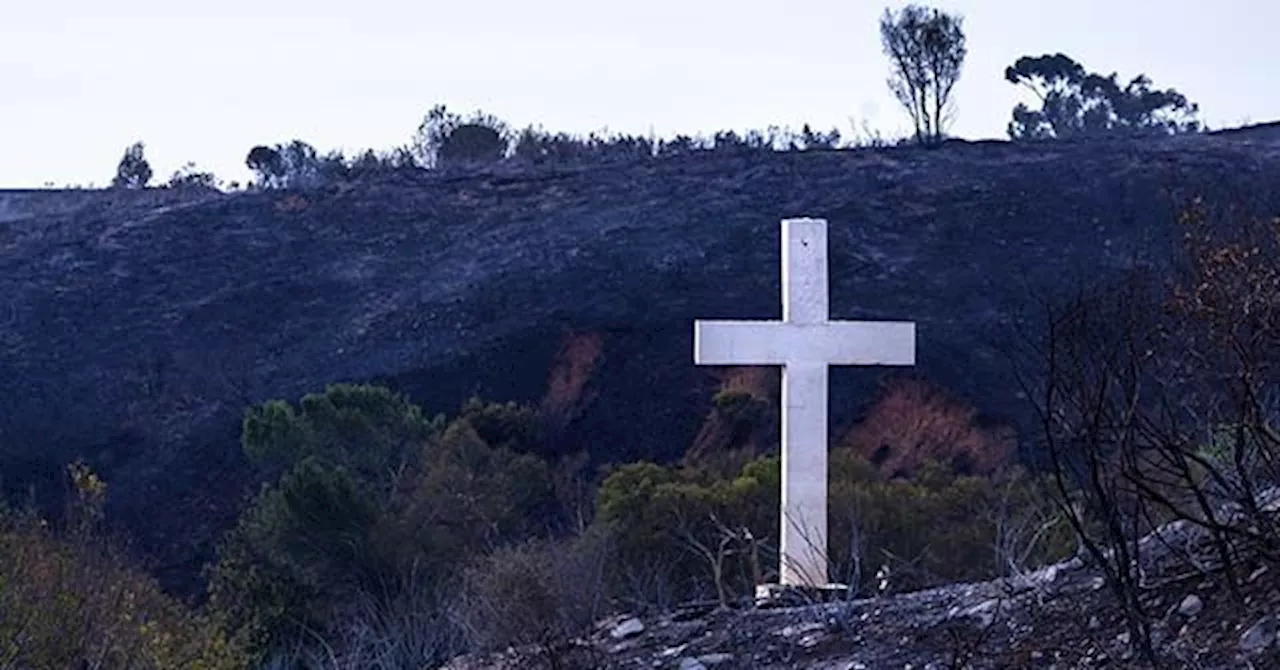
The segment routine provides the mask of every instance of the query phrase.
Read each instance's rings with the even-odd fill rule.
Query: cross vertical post
[[[694,363],[708,365],[782,365],[781,420],[781,478],[780,583],[795,586],[827,586],[828,365],[913,365],[915,361],[915,337],[914,322],[829,321],[829,306],[826,220],[816,219],[790,219],[781,221],[782,321],[694,321]]]

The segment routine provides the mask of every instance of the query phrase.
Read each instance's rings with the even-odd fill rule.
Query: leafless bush
[[[1057,501],[1090,559],[1101,569],[1123,608],[1135,647],[1150,664],[1157,662],[1150,640],[1150,618],[1140,597],[1152,545],[1140,546],[1139,539],[1173,520],[1201,528],[1207,547],[1226,572],[1228,589],[1243,603],[1232,569],[1244,552],[1280,559],[1280,533],[1260,494],[1277,482],[1277,455],[1280,443],[1269,402],[1275,379],[1275,355],[1280,339],[1280,220],[1266,225],[1228,211],[1218,221],[1198,202],[1183,213],[1185,252],[1174,281],[1167,286],[1136,273],[1117,285],[1085,291],[1057,304],[1045,304],[1047,332],[1028,347],[1038,364],[1037,376],[1023,384],[1039,415]]]
[[[622,565],[619,571],[623,594],[621,602],[631,610],[638,612],[653,611],[665,613],[671,611],[676,604],[677,585],[673,584],[670,576],[672,572],[671,566],[666,564],[665,558],[649,557],[644,563]]]
[[[1045,556],[1056,556],[1062,552],[1066,543],[1071,541],[1069,523],[1042,486],[1042,481],[1034,479],[1020,470],[998,483],[997,498],[990,512],[995,531],[994,548],[997,574],[1003,577],[1025,578],[1032,570],[1041,567]]]
[[[393,670],[434,666],[466,650],[467,639],[462,625],[448,608],[448,603],[438,582],[427,578],[416,569],[411,569],[407,575],[377,593],[363,591],[340,613],[334,635],[327,639],[315,633],[275,661],[285,667],[301,667],[307,670]]]
[[[587,632],[606,610],[603,565],[607,554],[603,542],[592,536],[572,541],[541,540],[495,551],[466,570],[459,612],[475,647],[484,650],[500,649],[509,646],[535,645],[541,649],[548,664],[553,670],[574,667],[582,651],[574,649],[576,639]]]

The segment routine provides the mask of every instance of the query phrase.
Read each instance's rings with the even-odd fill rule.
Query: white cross
[[[804,218],[781,221],[782,321],[694,321],[694,362],[707,365],[783,365],[781,404],[781,487],[780,582],[785,585],[827,586],[827,539],[828,365],[915,365],[915,328],[912,322],[829,321],[829,312],[826,220]]]

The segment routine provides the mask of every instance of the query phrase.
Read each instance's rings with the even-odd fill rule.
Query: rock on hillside
[[[52,203],[57,194],[8,196],[0,229],[0,414],[0,471],[10,487],[50,479],[73,455],[85,455],[112,486],[113,513],[130,523],[167,575],[189,575],[234,514],[247,481],[236,438],[244,407],[271,398],[296,398],[338,381],[383,381],[403,390],[430,412],[453,410],[467,395],[538,402],[559,422],[558,450],[588,449],[598,460],[676,457],[690,444],[709,411],[719,372],[692,364],[692,321],[697,318],[779,318],[778,221],[796,215],[829,219],[833,317],[918,321],[918,372],[971,399],[986,412],[1016,423],[1027,416],[1003,352],[1011,324],[1034,329],[1034,296],[1166,261],[1176,236],[1171,224],[1176,196],[1248,194],[1258,206],[1277,211],[1280,148],[1266,142],[1205,136],[1140,142],[1030,144],[952,142],[935,151],[908,148],[741,156],[712,154],[634,164],[419,179],[309,192],[199,194],[164,199],[110,194]],[[881,372],[863,369],[833,373],[833,426],[840,431],[862,411]]]

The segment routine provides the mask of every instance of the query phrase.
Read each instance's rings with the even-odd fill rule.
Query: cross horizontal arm
[[[836,321],[808,324],[797,324],[778,321],[695,321],[695,364],[712,365],[782,365],[800,363],[818,363],[830,365],[915,365],[915,324],[911,322],[888,322]]]

